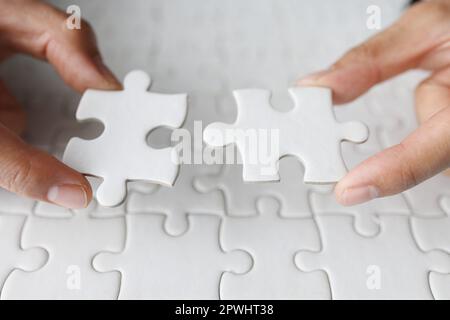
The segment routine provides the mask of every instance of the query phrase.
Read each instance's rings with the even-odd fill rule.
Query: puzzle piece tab
[[[283,156],[290,155],[296,156],[303,164],[305,168],[304,182],[309,183],[332,183],[338,181],[345,175],[347,170],[341,155],[340,142],[347,141],[362,143],[368,139],[368,128],[360,122],[353,122],[337,123],[332,110],[331,90],[326,88],[312,87],[297,87],[288,90],[295,103],[294,108],[288,112],[280,112],[272,108],[270,104],[270,92],[262,89],[250,89],[233,91],[238,107],[238,115],[235,124],[230,124],[215,122],[205,128],[203,138],[206,143],[214,147],[220,147],[234,143],[239,150],[243,161],[243,179],[250,182],[267,181],[279,181],[278,162]]]
[[[63,159],[66,164],[83,173],[103,178],[102,182],[97,191],[97,199],[102,206],[114,206],[120,204],[126,196],[126,181],[131,180],[144,180],[163,185],[172,185],[178,173],[178,165],[171,159],[174,155],[171,148],[153,149],[146,144],[146,137],[150,131],[161,126],[168,126],[174,128],[180,127],[186,117],[187,109],[187,99],[185,94],[168,95],[146,92],[151,82],[150,77],[142,71],[132,71],[125,78],[123,91],[111,91],[89,90],[83,95],[76,115],[78,120],[97,119],[104,123],[105,129],[99,137],[93,140],[85,140],[78,138],[72,138],[69,142],[65,151]]]

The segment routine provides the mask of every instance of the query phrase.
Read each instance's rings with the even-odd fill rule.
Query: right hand
[[[329,69],[299,80],[299,85],[323,86],[333,88],[333,99],[336,104],[352,101],[378,83],[413,68],[431,70],[431,76],[419,84],[416,90],[416,111],[421,124],[418,129],[407,137],[404,141],[369,158],[346,175],[335,187],[336,198],[342,205],[354,205],[374,199],[399,193],[449,168],[450,164],[450,0],[433,0],[422,2],[412,6],[394,25],[348,52]]]

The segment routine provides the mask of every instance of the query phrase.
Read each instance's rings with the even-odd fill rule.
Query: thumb
[[[401,192],[448,168],[450,164],[450,101],[441,101],[446,107],[441,109],[427,120],[415,131],[399,144],[387,149],[364,161],[344,177],[335,187],[336,198],[342,205],[354,205],[368,201],[378,197],[393,195]]]
[[[53,157],[28,145],[5,126],[0,123],[0,186],[12,192],[38,200],[50,202],[67,208],[76,209],[86,207],[92,198],[92,191],[89,182],[79,173],[68,167]]]

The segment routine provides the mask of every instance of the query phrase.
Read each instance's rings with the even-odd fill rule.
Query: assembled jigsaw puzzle
[[[87,175],[96,195],[86,210],[66,210],[54,205],[27,199],[0,189],[0,299],[382,299],[450,299],[450,179],[441,174],[401,194],[348,208],[337,204],[332,185],[363,159],[396,143],[415,128],[414,87],[429,75],[416,70],[382,83],[351,104],[333,107],[331,90],[324,87],[292,87],[298,77],[329,65],[347,50],[380,31],[366,28],[364,19],[367,7],[374,4],[383,9],[382,28],[397,20],[407,6],[407,0],[314,1],[234,0],[162,0],[108,1],[108,5],[92,0],[49,0],[62,10],[76,3],[95,29],[104,61],[125,82],[123,91],[88,90],[81,96],[68,88],[50,65],[20,56],[0,64],[0,73],[33,118],[24,139]],[[207,143],[220,153],[232,148],[243,162],[239,164],[173,163],[172,158],[177,146],[167,137],[156,142],[152,140],[161,127],[195,133],[199,120],[203,128],[197,136],[202,152]],[[248,129],[278,130],[281,152],[268,155],[264,164],[253,163],[248,151],[252,146],[235,132]],[[262,141],[264,150],[271,140]]]

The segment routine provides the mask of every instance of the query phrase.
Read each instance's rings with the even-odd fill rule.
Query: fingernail
[[[81,185],[65,184],[51,187],[48,192],[47,197],[48,201],[66,208],[73,209],[79,209],[87,207],[87,194],[84,188]]]
[[[112,89],[116,89],[121,88],[121,84],[119,81],[112,72],[104,63],[101,57],[95,57],[94,60],[97,67],[97,69],[111,88]]]
[[[374,199],[379,196],[379,192],[377,188],[373,186],[363,186],[365,187],[360,187],[348,188],[343,191],[338,200],[342,205],[348,206],[360,204]]]
[[[333,71],[330,69],[328,70],[324,70],[312,73],[297,80],[296,84],[299,85],[314,85],[318,83],[318,80]]]

